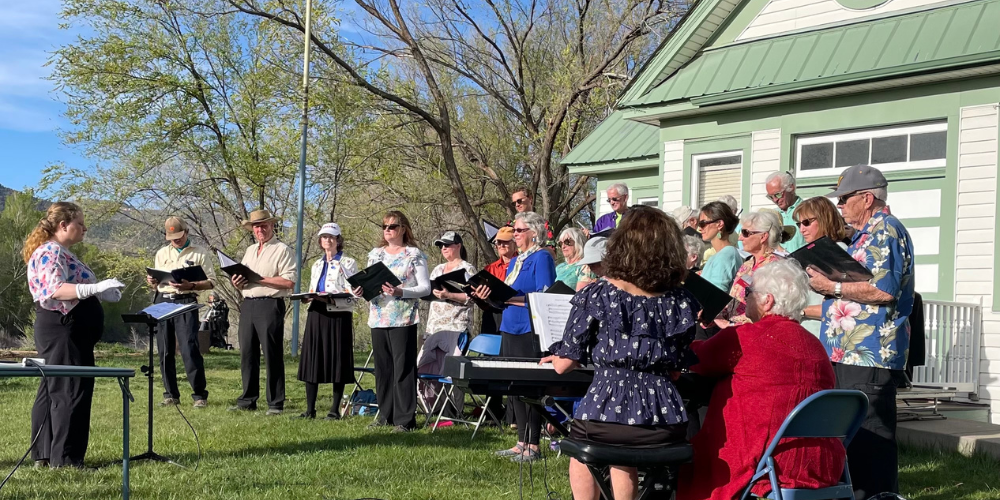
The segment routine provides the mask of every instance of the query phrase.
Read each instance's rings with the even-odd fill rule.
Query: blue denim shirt
[[[833,362],[851,365],[893,369],[904,369],[910,338],[908,318],[912,311],[914,299],[914,278],[913,247],[910,236],[900,221],[889,213],[887,208],[872,216],[863,229],[853,236],[848,252],[874,274],[869,284],[894,297],[890,303],[879,305],[860,304],[849,300],[830,298],[823,301],[822,330],[821,337]]]

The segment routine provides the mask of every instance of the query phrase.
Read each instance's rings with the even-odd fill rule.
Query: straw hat
[[[248,220],[244,220],[241,226],[248,230],[252,230],[252,225],[265,222],[275,222],[279,220],[277,217],[272,216],[269,210],[263,209],[259,209],[251,212]]]

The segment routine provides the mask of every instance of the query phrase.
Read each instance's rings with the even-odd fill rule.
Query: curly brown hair
[[[383,224],[390,224],[395,223],[400,225],[403,232],[403,246],[416,246],[417,242],[412,227],[408,218],[401,211],[387,211],[383,218]],[[388,246],[388,242],[385,240],[384,232],[379,246],[382,247]]]
[[[836,207],[830,199],[820,196],[804,200],[793,212],[793,217],[797,223],[805,219],[812,218],[816,219],[814,223],[819,225],[818,237],[826,236],[835,241],[841,241],[847,237],[845,222]]]
[[[662,293],[680,285],[687,275],[686,262],[686,252],[683,241],[683,234],[676,223],[665,213],[653,207],[637,205],[630,208],[623,217],[618,227],[608,241],[606,255],[602,262],[607,277],[628,282],[647,292]]]
[[[46,213],[45,217],[41,219],[27,238],[22,249],[22,255],[23,259],[26,264],[30,261],[32,255],[37,248],[52,238],[58,229],[60,223],[70,223],[78,217],[82,215],[82,210],[78,205],[68,202],[57,202],[50,205]]]

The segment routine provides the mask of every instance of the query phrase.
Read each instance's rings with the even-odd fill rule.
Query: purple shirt
[[[617,213],[613,211],[609,213],[604,215],[597,219],[593,229],[593,233],[598,233],[604,230],[611,228],[615,228],[616,226]]]

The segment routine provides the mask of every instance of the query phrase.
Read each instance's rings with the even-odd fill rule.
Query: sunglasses
[[[575,243],[571,240],[565,240],[558,243],[563,246],[569,246],[571,247],[575,245]]]
[[[514,228],[513,231],[518,234],[524,233],[531,230],[528,228]]]
[[[796,222],[796,225],[800,227],[808,227],[812,225],[817,219],[818,218],[807,218]]]
[[[617,197],[610,197],[605,200],[609,203],[611,203],[615,202],[615,203],[623,201],[625,198],[625,196],[621,196]]]
[[[771,195],[773,194],[770,194],[766,195],[766,198],[774,202],[776,202],[780,200],[785,196],[785,192],[784,191]]]
[[[494,242],[494,247],[499,247],[505,245],[513,244],[513,240],[508,240],[500,241],[502,240],[498,240]]]
[[[697,223],[698,228],[704,228],[709,225],[714,223],[719,222],[719,219],[714,219],[712,220],[699,220]]]
[[[514,200],[514,204],[517,205],[523,205],[527,203],[528,198],[519,198],[521,199]]]
[[[865,192],[856,192],[850,194],[838,197],[837,202],[838,206],[846,204],[848,200],[856,196],[865,194]]]
[[[763,231],[755,231],[746,229],[742,229],[740,232],[743,238],[748,238],[752,235],[757,234],[761,234],[765,232]]]
[[[397,230],[400,226],[400,224],[383,224],[382,227],[383,231],[392,230]]]

